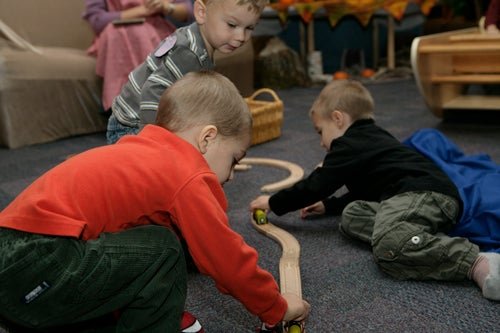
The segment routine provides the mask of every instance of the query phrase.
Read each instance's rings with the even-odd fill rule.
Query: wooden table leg
[[[387,17],[388,22],[387,23],[387,69],[389,70],[393,70],[396,68],[395,53],[395,33],[394,18],[389,14]]]

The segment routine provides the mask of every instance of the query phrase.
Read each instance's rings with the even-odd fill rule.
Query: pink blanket
[[[160,15],[147,17],[145,23],[121,25],[108,24],[99,36],[94,39],[93,43],[87,52],[97,57],[96,72],[103,80],[102,101],[104,110],[109,110],[112,104],[113,99],[120,93],[122,87],[127,81],[128,75],[131,71],[145,60],[147,55],[167,36],[171,34],[177,28]],[[108,11],[119,11],[142,4],[142,0],[107,0]]]

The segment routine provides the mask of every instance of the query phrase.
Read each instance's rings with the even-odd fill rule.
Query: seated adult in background
[[[484,28],[487,33],[496,33],[496,34],[500,33],[500,0],[491,0],[485,15],[485,24]]]
[[[110,110],[113,99],[120,93],[121,88],[127,81],[128,74],[136,67],[143,62],[147,55],[166,37],[176,30],[175,22],[186,22],[192,19],[192,0],[85,0],[86,9],[82,16],[90,25],[94,31],[96,36],[91,46],[88,50],[89,54],[96,56],[96,74],[103,78],[102,101],[104,110]]]

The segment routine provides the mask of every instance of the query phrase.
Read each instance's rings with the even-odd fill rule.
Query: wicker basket
[[[262,143],[277,138],[281,135],[281,128],[283,120],[283,103],[277,95],[272,89],[263,88],[256,91],[249,97],[245,99],[251,111],[253,119],[252,140],[252,145]],[[257,100],[256,98],[263,93],[267,93],[271,95],[274,101]]]

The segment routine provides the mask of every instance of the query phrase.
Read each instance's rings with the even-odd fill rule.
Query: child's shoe
[[[205,331],[199,322],[193,315],[186,311],[184,311],[182,315],[181,324],[181,332],[184,333],[205,333]]]
[[[277,333],[282,332],[282,330],[281,325],[270,326],[264,323],[262,323],[260,328],[259,326],[256,331],[258,333]]]

